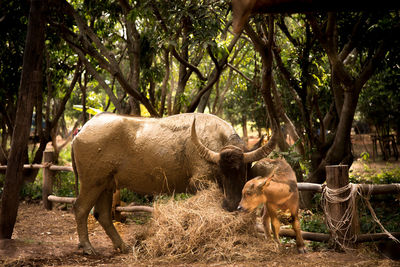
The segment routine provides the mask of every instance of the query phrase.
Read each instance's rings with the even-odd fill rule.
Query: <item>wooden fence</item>
[[[338,195],[343,201],[326,202],[325,213],[325,218],[330,218],[332,223],[328,227],[332,234],[328,234],[302,231],[303,238],[307,240],[323,242],[334,240],[342,246],[349,247],[351,243],[383,240],[389,238],[388,233],[360,234],[357,233],[358,218],[356,214],[352,217],[347,218],[343,220],[345,214],[348,213],[352,198],[351,194],[355,192],[351,188],[357,186],[357,191],[360,196],[380,194],[396,194],[400,193],[400,184],[390,184],[378,185],[360,184],[354,185],[349,183],[348,170],[348,165],[339,165],[335,166],[327,166],[326,171],[327,175],[326,180],[326,185],[315,184],[311,183],[298,183],[298,187],[299,191],[310,191],[324,193],[342,189],[347,189],[340,191]],[[56,171],[67,171],[72,172],[74,168],[67,166],[60,166],[52,165],[53,155],[53,151],[44,151],[43,164],[30,164],[24,165],[24,168],[32,168],[36,169],[43,168],[43,186],[42,191],[44,208],[51,210],[53,202],[73,204],[76,198],[70,197],[61,197],[52,195],[54,175]],[[123,207],[119,206],[115,209],[120,212],[135,212],[139,211],[152,212],[154,208],[147,206],[127,206]],[[291,229],[280,229],[280,236],[295,237],[295,232]],[[400,238],[400,232],[390,233],[394,238]],[[0,170],[8,168],[6,166],[0,166]]]

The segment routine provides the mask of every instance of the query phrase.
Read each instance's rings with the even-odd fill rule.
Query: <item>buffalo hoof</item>
[[[131,247],[130,247],[124,243],[123,243],[117,247],[116,250],[120,252],[121,253],[126,254],[130,252],[131,251]]]
[[[307,253],[306,248],[304,247],[298,247],[297,249],[299,254],[303,254]]]
[[[94,248],[89,244],[84,245],[80,244],[78,245],[78,249],[83,249],[83,254],[86,255],[95,255],[97,254]]]

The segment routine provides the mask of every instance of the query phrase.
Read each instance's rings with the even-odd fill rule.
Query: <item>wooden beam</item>
[[[386,233],[374,233],[372,234],[361,234],[357,236],[356,242],[370,242],[384,240],[391,240]],[[399,239],[400,237],[400,232],[393,232],[391,233],[395,238]]]
[[[150,212],[150,213],[154,212],[154,208],[153,207],[145,206],[120,206],[116,207],[116,210],[122,212]]]
[[[68,171],[73,172],[73,167],[71,166],[62,166],[52,165],[48,168],[52,171]]]
[[[400,183],[396,183],[394,184],[358,184],[360,187],[363,194],[367,194],[370,190],[370,195],[381,194],[393,194],[400,193]],[[299,191],[313,191],[318,193],[322,193],[322,185],[320,184],[303,182],[299,182],[297,185]],[[47,168],[52,171],[68,171],[73,172],[72,166],[63,166],[51,165]],[[42,164],[24,164],[24,169],[35,169],[46,168],[46,165]],[[7,165],[0,165],[0,171],[7,169]]]
[[[330,238],[330,235],[328,234],[311,232],[301,231],[302,236],[304,240],[314,241],[321,242],[328,242]],[[279,232],[279,235],[282,236],[296,238],[296,237],[295,233],[293,229],[283,229],[281,228]]]
[[[304,240],[314,241],[321,242],[328,242],[330,238],[330,235],[328,234],[311,232],[301,231],[302,236]],[[279,235],[282,236],[287,237],[296,238],[296,235],[293,229],[284,228],[280,228]],[[261,233],[264,233],[263,226],[260,224],[256,224],[256,230]]]
[[[23,167],[25,169],[39,169],[44,167],[44,165],[40,164],[24,164]],[[1,165],[0,168],[0,170],[5,170],[7,169],[7,165]]]
[[[48,200],[48,196],[52,194],[53,188],[53,184],[54,172],[49,169],[51,168],[46,167],[44,168],[43,169],[43,179],[42,194],[42,198],[44,207],[48,210],[52,210],[52,202]],[[49,164],[54,161],[53,160],[54,154],[52,151],[44,151],[43,154],[43,158],[44,166],[47,162]]]
[[[297,182],[298,190],[303,191],[312,191],[320,193],[322,192],[322,185],[320,184],[313,183],[299,182],[298,184]]]
[[[383,233],[372,233],[370,234],[361,234],[357,235],[356,239],[356,243],[371,242],[383,240],[390,240],[390,239],[387,234]],[[302,236],[304,240],[314,241],[319,242],[328,242],[330,239],[330,234],[310,232],[305,231],[301,231]],[[283,228],[281,228],[278,235],[287,237],[294,238],[296,237],[295,233],[293,229]],[[261,233],[264,233],[263,227],[261,224],[257,224],[256,227],[257,231]],[[400,232],[393,232],[391,233],[395,238],[400,238]]]
[[[72,197],[60,197],[52,195],[49,195],[48,197],[48,201],[60,203],[64,203],[73,204],[75,202],[76,198]]]
[[[394,183],[396,184],[359,184],[360,187],[363,194],[363,195],[367,195],[368,193],[368,191],[371,195],[378,194],[393,194],[400,193],[400,184],[398,183]]]
[[[135,206],[131,205],[133,206],[120,206],[116,207],[116,210],[122,212],[150,212],[150,213],[154,212],[154,208],[149,206]],[[60,197],[53,195],[49,195],[47,199],[52,202],[63,203],[73,204],[76,200],[76,198],[74,197]]]
[[[73,171],[73,168],[70,166],[64,166],[50,165],[48,168],[52,171]],[[46,168],[47,166],[43,164],[24,164],[23,167],[25,169],[35,169]],[[7,169],[7,165],[0,165],[0,170],[5,170]]]

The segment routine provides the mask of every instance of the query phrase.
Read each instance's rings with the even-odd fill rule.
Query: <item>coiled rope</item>
[[[357,204],[356,206],[357,195],[361,197],[368,208],[374,221],[379,225],[382,230],[389,238],[398,243],[400,243],[400,241],[387,231],[377,217],[375,212],[372,207],[370,202],[370,198],[372,190],[372,185],[369,185],[365,197],[363,194],[361,186],[357,184],[350,183],[345,186],[337,189],[333,189],[326,186],[323,187],[321,202],[322,207],[325,214],[326,223],[331,233],[332,238],[334,242],[344,249],[348,249],[350,242],[357,242],[357,236],[355,231],[350,231],[357,216]],[[330,216],[329,210],[330,204],[338,204],[348,202],[346,210],[340,218],[336,219]],[[350,191],[348,195],[342,197],[341,195],[349,191]]]

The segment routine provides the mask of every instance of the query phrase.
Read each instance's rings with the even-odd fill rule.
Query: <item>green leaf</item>
[[[104,112],[103,110],[90,107],[86,107],[86,112],[90,114],[94,115]],[[83,111],[83,106],[81,105],[73,105],[73,109],[80,111]]]

